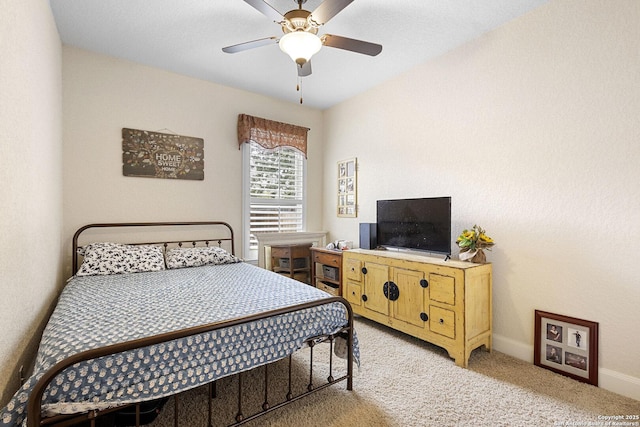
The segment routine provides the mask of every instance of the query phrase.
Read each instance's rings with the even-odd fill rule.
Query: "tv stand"
[[[471,351],[482,346],[490,352],[492,341],[492,264],[477,264],[455,260],[445,260],[403,252],[354,249],[343,252],[342,278],[343,296],[351,303],[354,313],[444,348],[459,367],[467,367]]]

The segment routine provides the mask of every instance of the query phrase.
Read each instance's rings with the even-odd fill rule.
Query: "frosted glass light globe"
[[[286,34],[280,39],[279,44],[280,49],[289,55],[294,62],[301,66],[305,63],[310,60],[312,56],[320,50],[322,43],[320,39],[317,35],[304,31],[295,31]]]

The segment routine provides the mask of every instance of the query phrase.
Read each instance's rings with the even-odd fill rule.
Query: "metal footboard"
[[[41,413],[41,404],[44,391],[57,375],[72,365],[105,356],[145,347],[182,338],[285,314],[326,304],[339,303],[345,307],[348,317],[343,328],[332,335],[309,338],[307,342],[311,352],[309,381],[306,392],[295,396],[291,393],[291,354],[289,358],[289,390],[284,401],[272,404],[268,395],[266,387],[269,377],[269,364],[265,365],[265,395],[261,411],[247,416],[242,411],[242,373],[238,373],[238,409],[234,425],[240,425],[300,399],[310,394],[342,381],[347,381],[346,390],[353,390],[353,346],[354,342],[353,313],[350,305],[343,297],[330,297],[323,299],[220,322],[211,323],[181,330],[116,344],[82,352],[72,356],[58,363],[43,375],[35,386],[29,398],[27,408],[28,414],[27,425],[31,427],[44,426],[66,426],[88,421],[94,427],[97,417],[123,409],[120,407],[94,411],[77,415],[58,415],[43,419]],[[329,360],[330,372],[326,383],[313,385],[313,349],[318,342],[328,341],[330,346]],[[347,340],[347,374],[333,379],[333,352],[334,340],[339,335]],[[178,405],[180,396],[176,394],[174,423],[176,427],[179,425]],[[140,425],[140,403],[136,405],[136,426]],[[209,402],[209,427],[212,421],[211,406]],[[210,399],[214,393],[214,384],[210,384]]]

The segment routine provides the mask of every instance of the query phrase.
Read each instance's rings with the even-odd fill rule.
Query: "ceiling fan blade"
[[[255,48],[271,44],[276,44],[278,41],[277,37],[273,36],[275,37],[270,37],[251,41],[229,46],[222,48],[223,51],[227,53],[235,53]]]
[[[263,0],[243,0],[250,5],[263,14],[274,21],[279,23],[285,20],[284,16]]]
[[[335,48],[352,51],[358,53],[374,56],[378,55],[382,50],[382,46],[378,44],[368,42],[329,34],[326,34],[322,36],[323,45]]]
[[[318,25],[322,25],[326,23],[355,0],[326,0],[318,6],[311,14],[311,19],[317,23]]]
[[[307,61],[301,66],[297,66],[298,72],[298,76],[300,77],[304,77],[310,75],[312,72],[311,66],[311,62]]]

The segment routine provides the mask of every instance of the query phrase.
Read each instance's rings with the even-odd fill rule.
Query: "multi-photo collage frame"
[[[593,385],[598,385],[598,323],[572,317],[536,310],[535,312],[534,364],[550,370]]]

